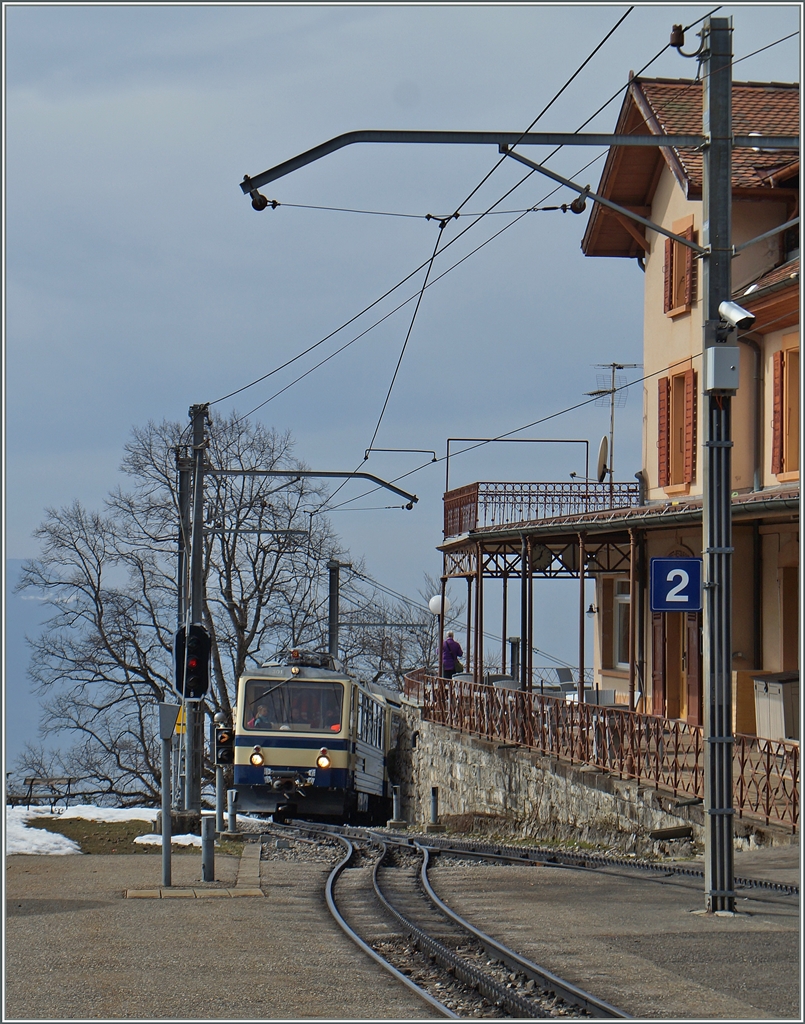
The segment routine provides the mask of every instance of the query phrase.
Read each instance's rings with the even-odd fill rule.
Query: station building
[[[702,329],[701,268],[693,250],[595,203],[581,244],[587,257],[634,259],[644,272],[642,467],[633,481],[475,482],[445,493],[444,578],[465,578],[469,600],[467,653],[477,682],[483,681],[483,590],[497,580],[507,602],[510,584],[520,602],[523,641],[518,683],[533,687],[533,578],[574,576],[580,580],[578,677],[593,691],[643,713],[702,725],[701,612],[650,612],[649,561],[656,557],[701,557],[703,472]],[[798,681],[786,681],[785,700],[795,699],[782,726],[756,721],[755,680],[799,671],[799,481],[800,453],[799,226],[773,231],[799,215],[799,156],[788,151],[735,149],[732,168],[733,299],[757,317],[752,330],[732,334],[740,350],[740,385],[733,403],[732,503],[733,519],[733,726],[736,733],[798,740]],[[608,153],[597,193],[692,241],[702,238],[702,157],[696,150],[614,146]],[[632,77],[616,124],[616,133],[668,134],[700,132],[702,122],[701,82]],[[735,82],[732,103],[734,134],[798,134],[800,88],[795,84]],[[584,616],[589,611],[595,620],[593,652],[584,652]],[[585,609],[584,579],[595,578],[595,603]],[[742,243],[766,235],[744,249]]]

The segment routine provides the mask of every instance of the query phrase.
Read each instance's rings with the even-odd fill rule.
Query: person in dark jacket
[[[462,649],[458,642],[454,639],[454,633],[450,630],[445,638],[442,650],[442,677],[449,679],[458,671],[463,671],[463,666],[461,666],[459,660],[463,655]]]

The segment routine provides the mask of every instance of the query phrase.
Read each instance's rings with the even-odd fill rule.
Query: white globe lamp
[[[449,611],[451,606],[449,599],[445,596],[443,604],[441,595],[435,595],[429,600],[428,605],[430,612],[436,616],[446,615]]]

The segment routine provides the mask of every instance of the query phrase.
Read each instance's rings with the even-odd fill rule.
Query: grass
[[[157,845],[135,843],[134,839],[139,836],[153,833],[154,827],[152,821],[132,820],[116,822],[103,822],[75,818],[41,817],[32,822],[32,826],[63,835],[77,843],[83,854],[151,854],[160,853]],[[216,854],[240,857],[244,844],[223,838],[216,846]],[[200,855],[199,847],[172,844],[172,854]]]

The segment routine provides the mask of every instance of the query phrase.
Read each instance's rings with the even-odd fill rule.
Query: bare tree
[[[155,704],[171,697],[173,635],[177,627],[177,509],[176,454],[186,442],[181,424],[164,422],[133,430],[121,467],[130,484],[111,493],[103,513],[89,512],[77,502],[63,509],[49,509],[35,535],[41,544],[41,556],[24,564],[19,588],[37,590],[53,612],[38,637],[32,638],[30,674],[44,700],[42,734],[66,733],[79,741],[59,758],[63,772],[80,778],[87,796],[158,801],[160,767]],[[326,576],[326,562],[337,546],[327,518],[307,514],[320,502],[324,492],[291,472],[304,467],[294,459],[291,437],[233,416],[211,419],[207,457],[210,466],[233,469],[289,469],[288,482],[266,477],[209,477],[206,489],[204,569],[207,589],[202,618],[213,639],[212,680],[206,703],[208,713],[231,710],[237,678],[247,667],[259,664],[278,648],[318,642],[321,635],[320,591]],[[35,760],[33,751],[20,762],[22,772]],[[289,530],[304,531],[304,537],[288,535]]]

